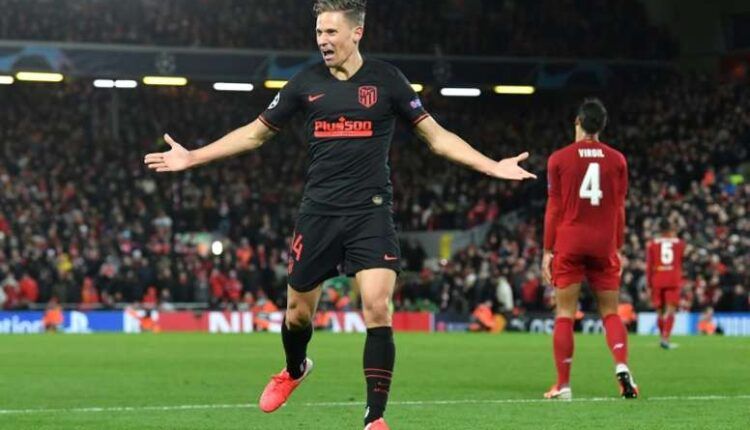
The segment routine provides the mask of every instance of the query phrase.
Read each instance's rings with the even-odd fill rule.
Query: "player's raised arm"
[[[427,117],[419,122],[415,127],[417,135],[428,144],[433,152],[447,159],[463,164],[487,175],[503,179],[515,180],[536,179],[535,175],[521,168],[518,163],[528,158],[529,154],[525,152],[517,156],[503,159],[498,162],[487,157],[475,149],[468,143],[457,135],[445,129],[431,117]]]
[[[247,151],[256,149],[276,133],[257,118],[252,122],[231,132],[214,142],[204,147],[194,150],[188,150],[171,138],[168,134],[163,135],[165,140],[172,148],[166,152],[146,154],[144,161],[149,169],[159,172],[170,172],[184,170],[219,159],[229,157]]]

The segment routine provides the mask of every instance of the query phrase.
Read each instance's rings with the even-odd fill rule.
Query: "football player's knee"
[[[599,307],[600,316],[605,317],[611,314],[617,314],[617,303],[601,303],[600,302]]]
[[[383,324],[384,325],[389,324],[390,320],[390,312],[389,301],[386,299],[367,302],[364,305],[364,314],[369,323]]]
[[[555,311],[556,317],[573,318],[575,315],[578,308],[578,302],[577,297],[564,297],[560,296],[556,302]]]
[[[296,329],[301,329],[310,325],[312,318],[312,310],[297,302],[289,302],[286,313],[286,319],[288,327],[293,330]]]
[[[576,305],[572,306],[564,304],[558,303],[555,308],[555,314],[557,318],[574,318],[577,310]]]

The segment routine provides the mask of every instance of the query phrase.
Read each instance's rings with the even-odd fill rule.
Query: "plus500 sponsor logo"
[[[322,120],[318,120],[314,122],[314,136],[318,138],[341,138],[364,137],[371,137],[373,133],[372,121],[347,120],[345,117],[341,117],[337,122],[330,122]]]

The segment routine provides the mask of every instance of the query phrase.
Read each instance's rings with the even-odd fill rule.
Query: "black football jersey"
[[[296,112],[301,111],[305,114],[305,131],[309,145],[309,164],[300,213],[327,215],[343,215],[363,213],[377,209],[390,209],[392,202],[392,185],[390,180],[389,151],[397,117],[415,125],[429,116],[419,98],[404,75],[394,66],[379,60],[365,59],[363,65],[350,79],[343,81],[336,79],[322,62],[307,67],[295,75],[277,95],[259,118],[267,126],[277,131],[285,125]]]

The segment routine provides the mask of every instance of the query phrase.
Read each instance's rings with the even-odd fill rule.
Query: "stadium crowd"
[[[537,56],[566,56],[648,58],[671,58],[676,51],[674,42],[664,30],[649,24],[642,2],[634,0],[544,0],[532,1],[510,0],[411,0],[406,8],[399,0],[377,0],[368,3],[367,34],[362,47],[371,52],[387,52]],[[149,45],[315,50],[313,34],[314,18],[310,11],[312,2],[293,0],[133,0],[124,3],[105,0],[70,0],[63,2],[48,0],[0,0],[0,39],[144,44]]]
[[[291,126],[257,152],[191,171],[165,176],[150,174],[142,165],[143,154],[164,147],[159,137],[165,131],[189,146],[200,146],[256,116],[265,106],[265,97],[219,94],[198,86],[118,92],[117,99],[83,82],[55,86],[15,86],[0,88],[0,140],[3,153],[0,168],[0,302],[3,308],[21,308],[53,298],[84,307],[111,307],[134,301],[153,306],[181,302],[209,303],[213,307],[283,306],[288,242],[304,181],[306,152],[298,127]],[[750,91],[743,85],[715,82],[699,77],[682,77],[665,86],[622,97],[610,93],[611,124],[602,138],[625,152],[631,169],[623,296],[641,310],[649,307],[644,281],[644,245],[661,217],[669,217],[689,244],[682,309],[748,310],[750,252],[750,185],[742,181],[741,166],[747,167],[750,136]],[[416,242],[403,243],[404,270],[394,304],[399,309],[433,309],[468,314],[480,303],[491,303],[496,310],[548,310],[553,300],[550,288],[541,284],[539,270],[545,181],[522,184],[494,181],[435,157],[404,128],[398,128],[392,150],[395,219],[401,230],[461,229],[485,223],[493,224],[485,242],[462,250],[446,261],[431,262]],[[456,101],[425,92],[425,105],[444,124],[496,159],[528,149],[534,153],[527,167],[543,175],[547,156],[572,138],[572,109],[578,99],[561,101],[554,97],[503,103],[496,98]],[[347,281],[327,290],[325,307],[349,308],[358,306]],[[215,257],[211,244],[221,239],[224,251]],[[109,114],[112,108],[120,113],[116,119]],[[590,296],[582,304],[590,309]]]

